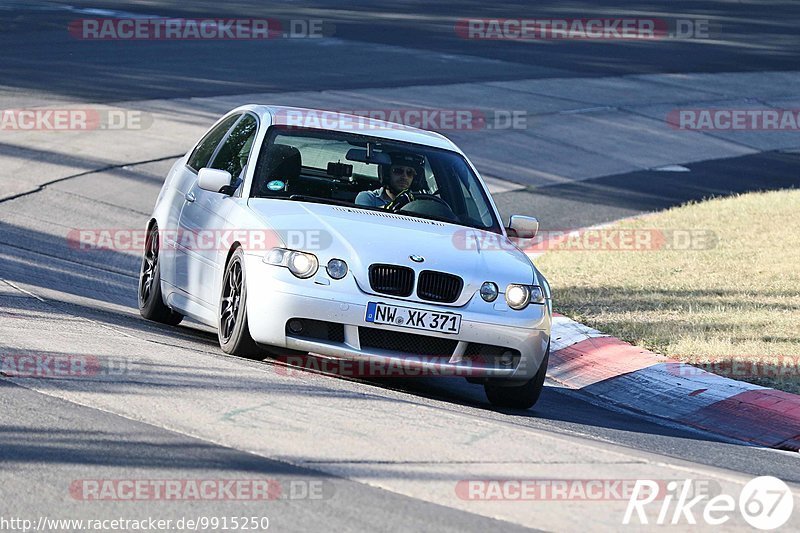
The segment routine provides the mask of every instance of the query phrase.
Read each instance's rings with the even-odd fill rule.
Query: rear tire
[[[265,357],[264,351],[250,336],[246,302],[247,296],[247,287],[244,263],[244,254],[241,248],[237,248],[230,258],[225,270],[218,314],[218,337],[220,346],[224,352],[235,356],[261,359]]]
[[[550,348],[549,344],[544,358],[536,375],[522,385],[518,386],[503,386],[490,383],[485,383],[484,387],[487,398],[493,406],[520,409],[527,409],[535,405],[539,398],[544,385],[549,360]]]
[[[138,289],[138,305],[141,315],[146,319],[169,325],[177,325],[183,320],[184,316],[174,311],[163,302],[160,280],[160,266],[159,255],[160,247],[158,226],[154,224],[148,232],[140,270]]]

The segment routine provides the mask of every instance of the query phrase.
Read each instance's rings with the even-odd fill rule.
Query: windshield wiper
[[[287,199],[295,201],[303,201],[315,203],[327,204],[344,206],[349,207],[353,207],[355,204],[346,201],[312,196],[300,195],[292,195]]]

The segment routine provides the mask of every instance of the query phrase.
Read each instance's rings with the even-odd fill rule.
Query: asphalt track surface
[[[141,2],[10,2],[3,18],[2,49],[15,51],[0,58],[5,83],[21,90],[60,94],[93,102],[314,89],[371,87],[553,77],[575,77],[674,72],[728,72],[795,69],[800,46],[796,28],[800,15],[800,6],[790,0],[760,2],[698,1],[643,2],[639,1],[485,2],[480,1],[432,2],[409,0],[390,2],[281,1],[265,3],[250,1],[213,2],[205,0],[191,3],[155,1]],[[281,21],[317,18],[333,26],[333,41],[325,45],[302,39],[236,42],[148,42],[132,50],[128,43],[76,40],[64,31],[66,24],[80,17],[105,16],[84,8],[98,8],[132,12],[142,15],[186,17],[274,17]],[[637,42],[593,42],[553,41],[530,43],[462,39],[454,32],[455,21],[464,18],[579,18],[624,17],[710,20],[710,39]]]
[[[516,471],[563,478],[636,477],[639,466],[665,465],[692,477],[745,477],[770,474],[800,484],[797,455],[750,447],[643,418],[549,383],[533,411],[491,410],[480,388],[459,380],[419,379],[367,382],[307,374],[285,377],[273,363],[223,357],[213,331],[188,323],[173,329],[142,321],[135,308],[137,257],[131,253],[86,253],[72,249],[52,228],[95,227],[140,227],[147,218],[170,162],[164,161],[85,174],[0,203],[0,349],[5,353],[87,354],[141,361],[142,374],[86,381],[0,379],[0,451],[2,516],[107,517],[120,515],[213,516],[265,513],[276,530],[510,530],[540,522],[548,529],[578,529],[567,514],[609,530],[620,521],[616,515],[601,525],[605,504],[594,502],[575,511],[552,501],[545,507],[487,510],[479,504],[444,505],[424,488],[438,484],[451,488],[460,478],[512,475],[500,466],[509,462]],[[670,2],[667,7],[636,2],[562,2],[536,6],[466,2],[431,5],[407,1],[380,8],[365,2],[277,2],[267,9],[255,2],[195,3],[193,8],[161,2],[13,3],[0,4],[3,28],[0,64],[4,99],[34,95],[46,102],[105,102],[307,89],[378,87],[530,78],[603,76],[634,73],[794,70],[798,69],[797,3]],[[695,181],[681,184],[674,174],[637,173],[504,193],[497,198],[502,210],[534,209],[549,227],[579,226],[661,208],[708,195],[797,185],[797,154],[778,152],[693,164]],[[319,45],[297,40],[256,43],[151,43],[134,48],[121,43],[76,42],[64,33],[65,25],[90,7],[169,16],[234,16],[319,17],[336,24],[335,40],[321,55]],[[539,45],[469,42],[452,35],[454,12],[468,16],[560,16],[622,13],[633,8],[650,16],[697,16],[719,20],[726,38],[711,43],[627,44],[551,43]],[[299,480],[321,481],[329,492],[320,500],[275,501],[265,506],[247,502],[79,502],[67,494],[74,479],[196,479],[270,477],[288,486]],[[494,432],[507,432],[514,440],[487,450],[473,443]],[[514,455],[524,443],[532,457]],[[234,398],[242,403],[214,411]],[[321,408],[327,403],[341,409],[332,413]],[[480,456],[462,456],[462,450],[475,450]],[[748,167],[762,171],[755,182]]]

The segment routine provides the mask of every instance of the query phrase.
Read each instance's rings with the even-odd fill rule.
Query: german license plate
[[[452,334],[458,334],[460,330],[461,315],[453,313],[441,313],[374,302],[368,302],[365,321],[377,324],[387,324],[409,328]]]

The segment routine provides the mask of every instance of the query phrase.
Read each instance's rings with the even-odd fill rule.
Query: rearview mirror
[[[390,165],[392,161],[390,156],[387,153],[371,151],[369,155],[366,149],[352,148],[347,151],[346,159],[350,161],[355,161],[365,163],[383,165]]]
[[[538,231],[539,223],[537,219],[532,217],[517,215],[511,215],[509,222],[508,231],[510,237],[516,237],[522,239],[531,239],[535,237]]]
[[[212,192],[219,193],[223,188],[231,185],[232,177],[230,173],[224,170],[209,168],[201,168],[198,173],[198,185],[201,189]]]

